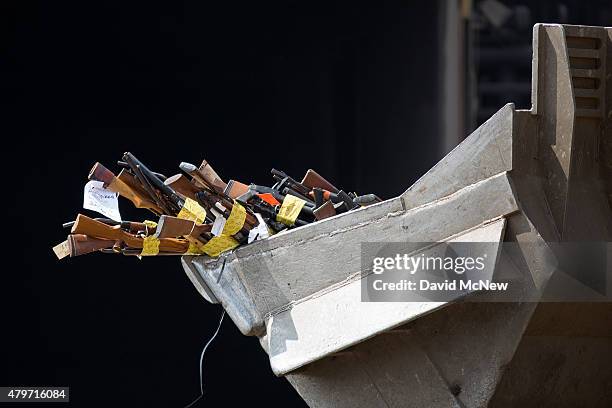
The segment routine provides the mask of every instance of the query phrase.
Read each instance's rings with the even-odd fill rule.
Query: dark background
[[[354,2],[311,5],[295,2],[212,5],[205,2],[18,2],[3,2],[2,79],[4,209],[1,328],[0,385],[71,386],[71,406],[142,406],[183,407],[199,394],[198,361],[201,348],[216,327],[221,309],[202,300],[186,277],[177,258],[139,259],[98,254],[57,261],[50,249],[68,234],[60,225],[82,212],[82,190],[90,167],[98,160],[113,170],[123,151],[130,151],[152,168],[169,176],[178,172],[178,162],[209,160],[224,178],[271,185],[269,171],[273,166],[299,178],[312,167],[343,189],[389,198],[402,192],[444,154],[439,136],[440,2],[413,2],[360,5]],[[204,359],[205,399],[196,406],[236,406],[257,400],[269,406],[304,406],[302,400],[283,378],[275,378],[257,339],[242,336],[228,318]],[[465,32],[475,51],[465,64],[489,84],[504,81],[530,82],[529,71],[521,67],[508,77],[508,63],[485,66],[477,51],[482,44],[494,47],[512,40],[529,49],[533,19],[603,25],[607,14],[596,11],[606,3],[592,2],[592,10],[580,2],[565,2],[566,14],[562,14],[556,1],[545,7],[533,2],[527,27],[518,19],[499,29],[479,20]],[[498,100],[482,94],[476,83],[470,83],[466,111],[475,112],[484,104],[500,105],[515,98],[507,94]],[[149,215],[120,201],[123,219],[141,220]],[[527,108],[528,98],[510,85],[519,100],[516,107]],[[485,119],[477,115],[466,121],[466,132]]]

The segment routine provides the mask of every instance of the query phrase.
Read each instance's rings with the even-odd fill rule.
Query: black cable
[[[223,310],[216,330],[212,336],[208,341],[204,347],[201,353],[199,365],[200,381],[200,390],[201,392],[199,396],[184,408],[189,408],[201,399],[202,399],[204,394],[203,381],[203,372],[202,367],[204,355],[207,349],[212,342],[216,337],[221,327],[225,314],[225,310]]]

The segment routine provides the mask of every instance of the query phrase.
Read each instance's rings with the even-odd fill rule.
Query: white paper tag
[[[121,221],[118,205],[118,194],[103,187],[104,183],[99,181],[92,180],[85,185],[84,192],[84,197],[83,208],[95,211],[115,221]]]
[[[211,233],[215,236],[220,236],[224,228],[226,221],[226,220],[223,216],[219,215],[217,215],[211,229]]]
[[[269,237],[270,233],[268,228],[265,222],[262,217],[259,213],[254,213],[259,223],[257,226],[249,231],[248,241],[246,242],[250,243],[256,240],[264,239]]]
[[[62,259],[70,255],[71,251],[70,252],[70,247],[68,241],[68,240],[65,241],[53,247],[53,250],[58,259]]]

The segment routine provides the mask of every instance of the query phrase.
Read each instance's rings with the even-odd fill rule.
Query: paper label
[[[248,241],[246,242],[250,243],[256,240],[259,240],[267,238],[271,235],[268,227],[262,217],[260,213],[254,213],[259,223],[257,226],[249,231]]]
[[[238,233],[242,228],[245,222],[246,216],[246,210],[244,207],[234,200],[234,204],[231,211],[230,215],[225,223],[222,233],[224,235],[234,235]]]
[[[295,221],[306,202],[300,198],[287,194],[276,217],[276,220],[286,225],[290,226],[294,225]]]
[[[222,234],[223,230],[225,226],[226,222],[225,218],[221,215],[217,213],[215,220],[211,229],[211,233],[215,236],[223,235]]]
[[[177,217],[180,218],[196,222],[196,223],[201,224],[205,220],[206,214],[206,210],[198,204],[195,200],[186,197],[184,206],[178,214]]]
[[[53,247],[53,250],[58,259],[62,259],[70,255],[70,247],[68,241],[68,240],[65,241]]]
[[[118,193],[112,191],[104,188],[104,183],[99,181],[92,180],[85,184],[84,195],[83,208],[95,211],[115,221],[122,221],[119,211],[118,204]]]
[[[222,236],[214,237],[208,241],[205,245],[201,247],[201,250],[208,255],[212,257],[217,257],[223,252],[236,248],[240,243],[231,236],[221,235]]]
[[[143,246],[142,251],[140,255],[143,256],[153,256],[158,255],[159,251],[160,240],[157,238],[153,236],[148,236],[143,239]]]

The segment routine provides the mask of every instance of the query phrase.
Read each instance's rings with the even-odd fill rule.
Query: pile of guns
[[[360,196],[340,190],[313,170],[308,170],[300,183],[280,170],[271,170],[275,183],[270,187],[253,184],[247,185],[235,180],[224,182],[206,160],[199,167],[183,162],[179,167],[183,173],[168,177],[151,170],[128,151],[117,164],[123,169],[117,175],[97,162],[90,172],[88,178],[102,184],[103,188],[132,202],[135,207],[149,210],[158,221],[117,221],[107,218],[91,218],[80,213],[74,221],[63,225],[71,230],[67,240],[53,248],[58,258],[78,256],[96,251],[141,256],[168,255],[207,255],[215,257],[242,244],[248,243],[288,229],[298,227],[364,206],[381,201],[377,196],[370,194]]]

